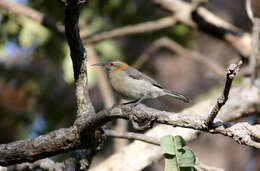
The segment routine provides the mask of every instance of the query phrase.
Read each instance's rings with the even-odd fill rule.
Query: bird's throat
[[[123,64],[121,65],[113,70],[113,71],[117,71],[128,68],[128,65],[127,64]]]

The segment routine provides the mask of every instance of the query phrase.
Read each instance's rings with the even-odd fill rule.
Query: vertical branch
[[[91,147],[88,151],[94,154],[96,151],[95,147],[99,144],[95,141],[95,131],[86,128],[86,124],[89,118],[95,114],[94,108],[90,100],[88,92],[87,65],[87,54],[81,40],[79,30],[78,23],[80,11],[79,9],[81,4],[85,3],[85,0],[66,0],[65,3],[65,32],[70,49],[70,53],[73,65],[75,84],[76,89],[77,111],[77,117],[74,124],[78,130],[80,135],[91,135],[86,142],[84,139],[84,144],[89,143],[93,146],[93,150]],[[79,163],[81,168],[87,169],[92,159],[93,155],[90,156],[89,160],[81,159],[88,155],[86,150],[82,150],[81,153],[78,158],[72,157],[70,163]],[[79,151],[74,154],[80,153]]]
[[[259,47],[259,43],[260,27],[259,9],[259,5],[258,1],[252,0],[246,0],[246,7],[247,13],[249,18],[253,24],[252,32],[251,36],[252,42],[251,40],[251,45],[252,49],[250,55],[250,64],[249,62],[251,73],[251,84],[253,83],[257,76],[257,68],[259,64],[258,63]]]
[[[246,0],[246,11],[249,18],[253,23],[253,17],[254,19],[253,15],[253,12],[251,6],[251,0]]]
[[[250,65],[251,75],[252,73],[251,78],[251,83],[253,83],[256,78],[257,74],[257,66],[258,66],[257,62],[257,58],[259,54],[258,55],[259,49],[258,51],[259,42],[260,26],[260,19],[258,18],[254,18],[253,22],[252,39],[251,43],[252,49],[250,56]]]
[[[229,94],[233,80],[236,75],[239,71],[242,65],[242,61],[241,61],[237,64],[231,64],[228,69],[226,76],[226,79],[225,86],[222,93],[218,99],[217,98],[217,102],[214,107],[211,111],[205,122],[206,125],[209,126],[211,125],[219,112],[221,108],[226,102],[228,99]]]
[[[74,73],[75,82],[79,81],[78,80],[82,62],[86,56],[85,54],[85,50],[82,44],[79,33],[78,21],[79,17],[79,8],[77,5],[73,4],[74,5],[68,5],[68,3],[65,7],[65,32],[67,39],[69,45],[71,58],[72,58]]]
[[[69,45],[71,58],[73,63],[74,76],[75,80],[76,91],[77,105],[78,109],[77,114],[77,118],[75,122],[76,125],[82,127],[90,114],[94,114],[94,109],[89,98],[88,90],[87,77],[87,56],[84,47],[80,38],[78,23],[79,15],[80,11],[79,10],[80,5],[84,3],[86,1],[78,0],[71,0],[65,2],[65,32],[67,39]]]

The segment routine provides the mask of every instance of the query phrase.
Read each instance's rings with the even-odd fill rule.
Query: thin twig
[[[253,26],[251,36],[252,41],[251,42],[251,48],[252,48],[249,59],[249,63],[251,75],[251,85],[253,84],[257,76],[257,69],[258,65],[257,61],[259,54],[259,44],[260,26],[260,20],[257,16],[255,17],[254,13],[258,13],[256,10],[258,6],[256,1],[254,1],[253,0],[254,4],[252,4],[252,0],[246,0],[246,10],[249,18],[253,24]],[[255,10],[253,12],[252,6]],[[251,5],[257,5],[255,6],[257,7],[253,6]]]
[[[225,105],[226,101],[228,100],[228,96],[230,91],[233,80],[236,75],[239,71],[242,65],[242,61],[240,61],[237,65],[235,64],[231,64],[228,69],[226,76],[226,79],[225,86],[222,93],[218,99],[217,98],[217,102],[213,109],[211,111],[208,117],[205,122],[206,124],[210,126],[213,122],[220,110],[223,105]]]
[[[144,134],[128,132],[123,132],[112,130],[105,130],[105,134],[108,136],[116,138],[120,138],[132,140],[137,140],[141,141],[155,145],[160,145],[160,141],[158,139],[148,136],[144,135]]]
[[[173,26],[176,22],[176,20],[173,16],[169,16],[169,17],[162,18],[155,21],[144,22],[139,24],[128,26],[126,26],[109,31],[98,34],[93,34],[95,35],[85,37],[83,43],[86,44],[95,43],[103,40],[117,37],[122,36],[138,34],[150,33],[156,31]]]
[[[143,53],[142,54],[135,62],[133,65],[133,67],[138,68],[136,69],[140,69],[148,60],[152,55],[155,52],[160,48],[164,46],[164,42],[163,44],[165,38],[161,38],[152,43],[152,45],[150,45],[148,49]]]
[[[222,78],[225,74],[224,69],[215,62],[207,57],[195,51],[185,49],[180,45],[174,41],[169,39],[170,38],[161,38],[157,40],[148,48],[148,50],[143,53],[138,59],[133,66],[137,68],[139,68],[148,60],[152,53],[153,53],[157,50],[162,47],[167,48],[175,52],[184,57],[189,58],[204,65],[210,69],[211,70],[215,72],[218,76]]]
[[[253,83],[256,78],[257,74],[257,69],[258,65],[257,60],[259,57],[259,43],[260,27],[260,18],[255,18],[254,17],[253,22],[252,39],[251,37],[252,41],[251,43],[252,49],[250,56],[250,61],[251,77],[251,84]]]
[[[251,6],[251,0],[246,0],[246,11],[248,16],[252,23],[254,22],[254,18],[253,13]]]

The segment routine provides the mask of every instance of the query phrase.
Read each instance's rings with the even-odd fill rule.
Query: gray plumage
[[[191,100],[190,99],[179,93],[173,92],[165,89],[158,83],[153,79],[144,74],[137,70],[120,61],[113,61],[104,65],[107,70],[108,68],[109,74],[109,76],[112,86],[119,94],[125,98],[135,100],[141,100],[149,98],[157,98],[157,97],[166,95],[184,102],[188,102]]]

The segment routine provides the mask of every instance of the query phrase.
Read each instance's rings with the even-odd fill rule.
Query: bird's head
[[[126,63],[119,61],[111,61],[105,64],[101,63],[97,64],[93,64],[92,66],[101,66],[105,67],[108,71],[118,71],[129,67],[128,66]]]

